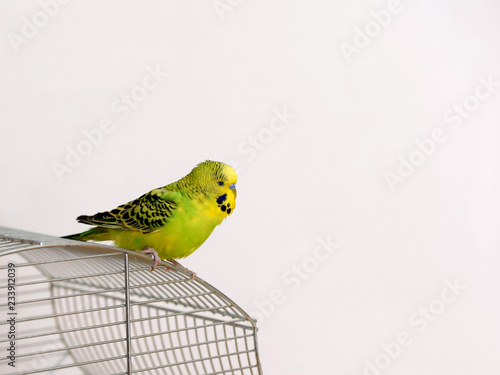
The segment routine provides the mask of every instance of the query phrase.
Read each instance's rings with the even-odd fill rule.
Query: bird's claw
[[[151,254],[153,257],[153,265],[151,269],[151,271],[153,271],[158,267],[161,262],[161,259],[156,251],[152,248],[146,248],[142,250],[139,251],[142,253],[147,254]],[[197,276],[197,274],[182,265],[177,261],[173,259],[167,260],[174,265],[183,269],[192,276],[190,278],[194,280]],[[166,273],[169,269],[169,267],[166,267]]]
[[[177,261],[173,259],[169,259],[168,261],[173,264],[183,269],[192,276],[191,277],[192,280],[196,279],[197,275],[196,273],[190,270],[181,264]],[[165,270],[168,271],[168,268]]]
[[[152,254],[153,256],[153,265],[151,269],[151,271],[154,271],[158,266],[161,262],[161,259],[156,251],[152,248],[147,248],[145,249],[140,251],[141,253],[148,254]]]

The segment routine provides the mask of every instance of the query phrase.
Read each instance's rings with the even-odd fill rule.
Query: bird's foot
[[[198,275],[194,272],[190,270],[182,265],[177,261],[174,259],[169,259],[168,261],[173,264],[181,268],[182,268],[191,275],[192,279],[195,279],[197,276]],[[167,269],[168,271],[168,268]]]
[[[161,259],[156,251],[152,248],[144,248],[146,249],[140,250],[141,253],[148,254],[152,254],[153,256],[153,265],[151,271],[154,271],[158,266],[161,262]]]

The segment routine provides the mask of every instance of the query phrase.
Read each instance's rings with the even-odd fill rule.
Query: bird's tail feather
[[[75,240],[82,241],[104,241],[109,240],[109,230],[106,228],[99,227],[95,227],[85,232],[64,236],[62,238]]]

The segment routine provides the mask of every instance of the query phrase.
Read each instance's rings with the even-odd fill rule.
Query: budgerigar
[[[122,205],[110,211],[101,212],[91,216],[82,215],[77,218],[79,222],[96,226],[85,232],[64,237],[71,239],[85,241],[114,241],[115,245],[130,250],[137,250],[154,256],[153,271],[164,258],[178,265],[177,259],[186,257],[200,247],[210,235],[216,226],[235,210],[236,187],[237,175],[233,168],[221,162],[207,160],[197,165],[188,175],[173,183],[153,190],[130,202]]]

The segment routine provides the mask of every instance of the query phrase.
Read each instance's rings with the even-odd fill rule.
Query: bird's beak
[[[234,183],[229,186],[232,191],[233,191],[235,197],[236,199],[237,193],[235,183]]]

